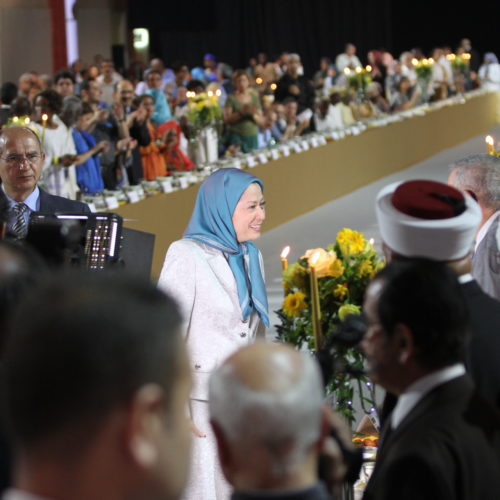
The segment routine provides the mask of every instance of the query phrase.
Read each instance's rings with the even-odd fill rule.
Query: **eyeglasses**
[[[6,157],[0,157],[0,159],[4,160],[7,164],[11,166],[18,165],[26,161],[32,164],[38,161],[41,157],[40,153],[33,152],[26,155],[11,154]]]

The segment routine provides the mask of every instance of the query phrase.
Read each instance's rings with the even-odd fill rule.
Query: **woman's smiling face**
[[[263,194],[260,185],[254,182],[248,186],[242,195],[236,206],[232,217],[232,221],[238,242],[242,243],[246,241],[256,240],[260,237],[262,224],[265,219],[265,203]]]

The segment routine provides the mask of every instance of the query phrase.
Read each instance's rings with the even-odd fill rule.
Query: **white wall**
[[[1,0],[0,5],[0,82],[11,81],[17,84],[19,76],[26,71],[34,70],[43,73],[52,73],[52,47],[50,11],[46,0],[15,1],[9,0]]]

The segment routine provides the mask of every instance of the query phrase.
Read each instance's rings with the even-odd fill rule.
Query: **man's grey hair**
[[[300,353],[301,358],[300,371],[296,380],[290,380],[289,386],[279,392],[252,389],[243,384],[231,364],[227,363],[213,372],[209,384],[209,404],[211,419],[218,424],[231,445],[239,446],[239,441],[244,439],[258,446],[264,447],[275,457],[273,471],[276,478],[292,472],[302,463],[309,449],[320,438],[321,416],[323,401],[323,392],[320,372],[317,364],[308,353]]]
[[[301,59],[299,54],[295,53],[290,53],[288,56],[289,61],[296,60],[294,61],[301,62]]]
[[[82,113],[82,102],[80,98],[76,96],[66,96],[63,100],[63,104],[62,108],[61,117],[62,121],[69,127],[73,127],[76,123],[80,117]]]
[[[459,160],[450,165],[450,171],[455,175],[453,184],[457,189],[472,191],[477,197],[480,204],[496,210],[500,209],[500,158],[487,154],[475,154]]]

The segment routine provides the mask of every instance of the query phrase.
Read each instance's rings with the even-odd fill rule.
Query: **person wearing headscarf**
[[[176,299],[184,316],[183,332],[189,353],[193,375],[193,386],[190,396],[189,409],[195,434],[190,479],[184,496],[186,500],[209,500],[229,498],[230,487],[224,478],[217,459],[216,442],[209,423],[208,402],[208,380],[211,372],[236,350],[264,335],[264,325],[269,326],[268,309],[261,254],[252,241],[259,238],[265,215],[262,181],[247,172],[232,168],[217,170],[201,184],[191,219],[182,239],[171,244],[157,285]]]
[[[483,64],[479,69],[478,77],[481,83],[481,87],[490,90],[500,90],[500,65],[497,56],[493,53],[489,52],[484,55],[484,60]]]

